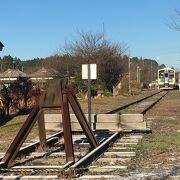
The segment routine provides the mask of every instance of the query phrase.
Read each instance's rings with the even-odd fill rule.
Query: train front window
[[[160,79],[164,78],[164,72],[163,71],[159,71],[159,77]]]
[[[168,78],[168,73],[165,73],[165,78]]]
[[[174,78],[174,74],[169,74],[169,78]]]

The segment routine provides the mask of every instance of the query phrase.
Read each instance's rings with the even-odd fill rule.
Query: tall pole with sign
[[[91,128],[91,76],[90,63],[88,63],[88,117],[89,125]]]
[[[89,125],[91,128],[91,81],[92,79],[96,79],[97,77],[97,65],[95,64],[91,64],[87,63],[89,64],[83,64],[82,67],[82,79],[87,79],[88,81],[88,119]]]
[[[130,57],[128,57],[128,65],[129,77],[128,75],[129,79],[128,81],[129,89],[128,87],[129,91],[129,94],[131,94],[131,81],[130,83],[131,79],[131,67],[130,69],[131,65]]]

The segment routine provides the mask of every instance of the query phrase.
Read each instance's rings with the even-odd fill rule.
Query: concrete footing
[[[92,114],[91,117],[91,128],[94,130],[103,130],[118,131],[124,129],[134,129],[139,130],[146,129],[146,123],[143,118],[143,114]],[[60,114],[45,114],[45,121],[46,129],[61,130],[63,129],[62,122],[62,115]],[[82,131],[82,129],[75,115],[76,114],[70,114],[71,126],[73,131]],[[88,117],[88,114],[85,114],[87,120]]]

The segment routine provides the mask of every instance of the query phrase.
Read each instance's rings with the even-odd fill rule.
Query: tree
[[[119,75],[122,73],[121,63],[120,61],[122,60],[121,55],[127,50],[127,46],[125,44],[111,43],[111,42],[104,39],[104,35],[99,33],[94,34],[90,33],[79,33],[79,39],[68,43],[66,43],[64,48],[63,53],[70,55],[72,57],[78,57],[82,59],[82,63],[96,63],[98,67],[98,75],[99,83],[105,83],[108,90],[112,92],[113,85],[115,85],[118,80]]]
[[[3,72],[10,68],[13,69],[17,69],[22,70],[22,64],[20,59],[15,57],[14,59],[12,56],[8,55],[6,56],[5,56],[1,59],[0,57],[0,71]]]
[[[176,9],[175,8],[176,17],[175,18],[171,18],[171,21],[169,25],[171,29],[172,28],[178,31],[180,31],[180,10]]]
[[[32,89],[32,83],[30,79],[25,77],[21,77],[19,76],[15,82],[11,84],[9,88],[10,88],[11,92],[13,92],[13,101],[14,105],[16,104],[18,109],[20,108],[19,106],[19,102],[22,101],[24,101],[25,108],[27,108],[27,102],[30,96],[30,92]]]
[[[3,89],[1,89],[0,93],[3,99],[3,101],[7,115],[9,116],[9,109],[11,105],[12,101],[12,98],[9,88],[8,88],[5,86],[3,86]]]
[[[1,72],[5,71],[9,68],[12,68],[13,64],[13,57],[12,57],[9,55],[5,56],[4,56],[1,61]]]

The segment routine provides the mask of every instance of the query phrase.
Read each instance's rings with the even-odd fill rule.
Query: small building
[[[35,72],[28,75],[32,81],[33,82],[45,82],[50,79],[52,79],[59,76],[59,72],[53,69],[47,69],[43,67],[44,68],[42,68]]]
[[[27,74],[19,70],[15,69],[7,69],[5,72],[1,73],[0,74],[0,82],[7,85],[14,81],[16,81],[18,77],[27,77]]]
[[[0,50],[1,52],[4,46],[0,40]]]
[[[42,68],[33,73],[29,74],[28,76],[32,82],[34,86],[34,87],[38,87],[37,86],[41,88],[42,89],[44,89],[45,85],[46,85],[48,80],[51,80],[55,78],[60,77],[59,72],[54,69],[47,69],[43,67]]]

